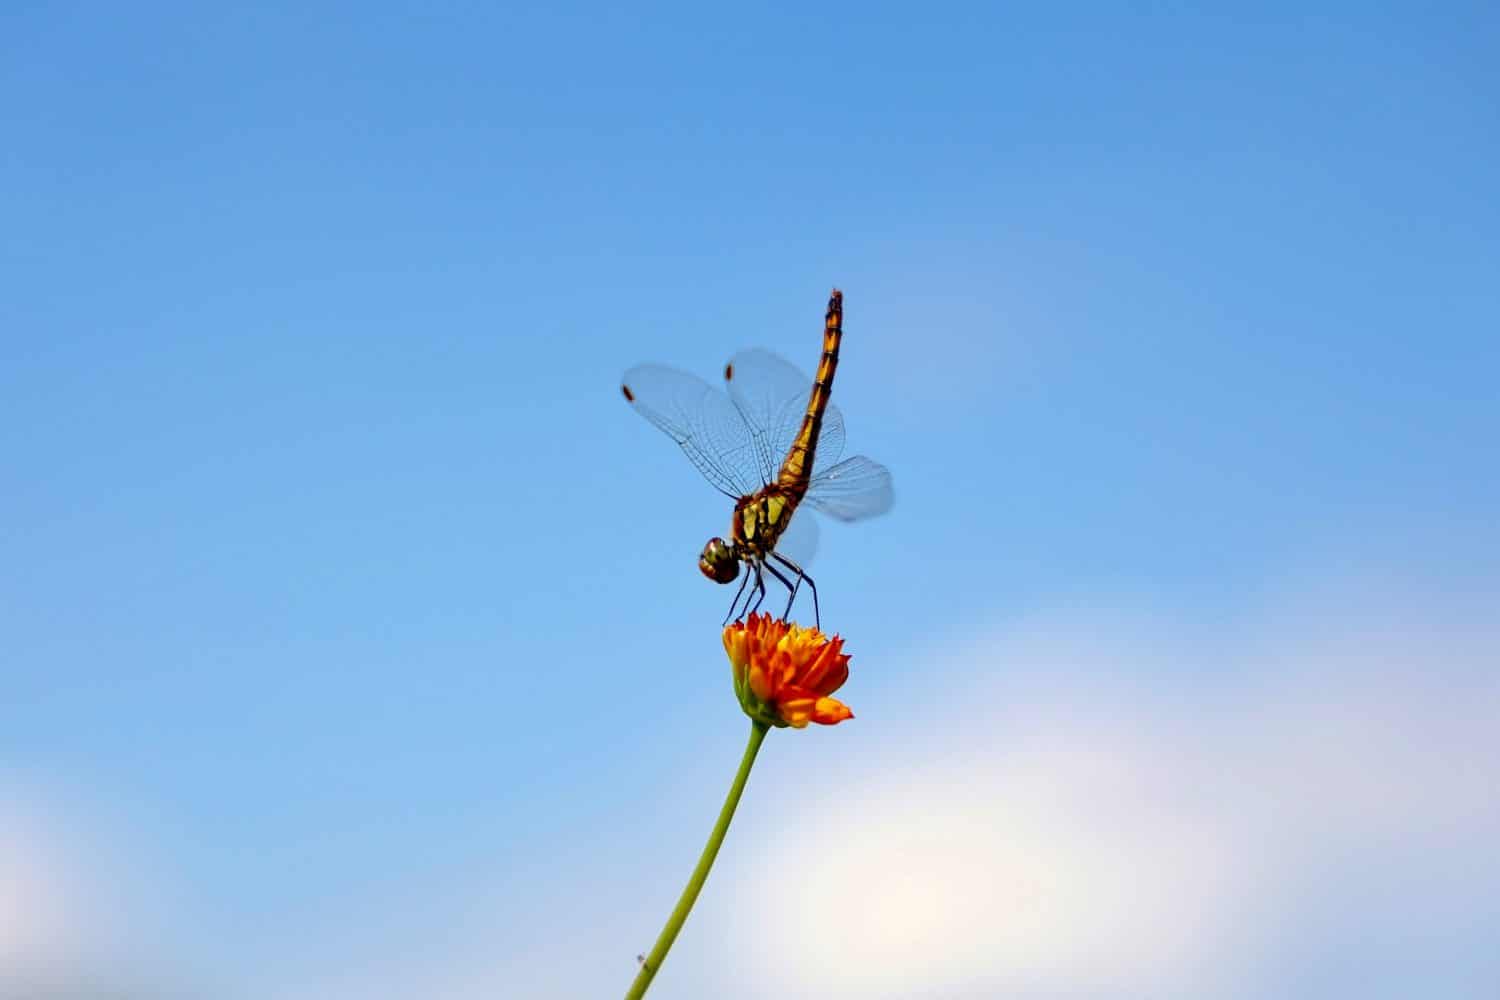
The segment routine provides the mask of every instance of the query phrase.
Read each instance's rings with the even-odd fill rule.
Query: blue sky
[[[995,807],[1026,811],[1004,736],[1045,718],[1161,721],[1181,752],[1090,736],[1105,757],[1180,763],[1219,732],[1190,722],[1238,704],[1266,752],[1322,724],[1270,711],[1305,676],[1344,677],[1315,652],[1363,634],[1392,655],[1372,685],[1348,652],[1354,710],[1332,684],[1318,710],[1386,719],[1408,748],[1444,731],[1443,697],[1489,706],[1497,644],[1484,622],[1499,585],[1497,433],[1500,21],[1485,5],[1115,9],[936,5],[763,10],[266,5],[252,11],[58,4],[0,14],[0,288],[0,792],[14,892],[0,930],[0,975],[103,979],[217,996],[583,995],[622,989],[691,864],[743,739],[716,636],[728,593],[700,579],[696,552],[728,523],[724,501],[617,394],[622,371],[650,359],[712,376],[734,350],[760,344],[813,369],[827,288],[845,290],[847,336],[835,394],[856,450],[894,470],[897,508],[867,525],[825,525],[816,566],[826,624],[850,637],[854,724],[772,740],[746,800],[752,815],[655,992],[690,997],[719,987],[728,915],[774,905],[752,873],[776,851],[755,835],[791,797],[816,829],[870,815],[817,808],[820,763],[880,788],[882,752],[921,790],[966,778],[953,764],[984,746]],[[1352,958],[1382,933],[1410,944],[1358,869],[1323,909],[1286,904],[1266,926],[1305,929],[1302,946],[1227,936],[1247,974],[1217,983],[1218,995],[1367,996]],[[954,970],[951,995],[1132,993],[1195,995],[1181,954],[1142,968],[1100,960],[1095,980],[1070,979],[1100,941],[1066,921],[1022,928],[1056,964]],[[1500,873],[1478,861],[1469,878],[1427,884],[1440,933],[1393,958],[1386,982],[1459,997],[1494,967],[1471,934]],[[1449,810],[1468,844],[1500,827],[1464,784],[1447,799],[1412,801],[1395,819]],[[575,950],[520,991],[487,981],[568,935]],[[1478,723],[1449,749],[1500,779],[1500,748]],[[1394,760],[1399,748],[1360,731],[1308,753]],[[1285,901],[1310,869],[1289,863],[1234,899]],[[1046,740],[1034,779],[1096,791]],[[376,984],[354,972],[401,942],[422,954]],[[1421,757],[1391,767],[1439,796],[1447,769]],[[1111,871],[1111,852],[1093,845],[1048,870]],[[1210,832],[1226,870],[1247,871],[1236,839]],[[1291,813],[1326,828],[1326,800],[1310,791]],[[999,682],[1025,692],[1004,709],[974,695]],[[1242,747],[1219,747],[1225,768],[1261,758]],[[871,833],[868,866],[893,865]]]

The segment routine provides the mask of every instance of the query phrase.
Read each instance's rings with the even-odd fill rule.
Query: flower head
[[[854,717],[849,707],[829,696],[847,680],[850,656],[842,652],[843,639],[835,634],[831,639],[815,628],[807,628],[762,614],[751,614],[746,621],[732,623],[723,630],[723,641],[733,669],[735,691],[746,713],[753,719],[774,726],[803,728],[810,722],[829,725]]]

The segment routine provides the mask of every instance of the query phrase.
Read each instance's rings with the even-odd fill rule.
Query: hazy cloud
[[[921,738],[865,762],[848,762],[839,787],[779,810],[766,856],[733,891],[760,903],[732,934],[739,963],[791,995],[868,997],[1368,995],[1388,990],[1478,997],[1500,968],[1477,931],[1498,912],[1500,825],[1499,644],[1488,627],[1434,619],[1427,610],[1367,607],[1337,618],[1302,614],[1249,631],[1254,643],[1159,622],[1135,623],[1122,647],[1110,643],[1119,623],[1072,616],[1006,629],[924,672],[991,680],[920,709]],[[765,872],[797,873],[791,898],[768,890]]]
[[[1484,612],[1430,599],[1395,602],[1346,593],[1333,600],[1309,597],[1234,623],[1189,624],[1147,614],[1076,612],[1007,623],[921,661],[855,648],[872,683],[850,685],[858,720],[833,732],[775,734],[719,868],[653,994],[668,997],[1124,997],[1491,997],[1500,969],[1492,943],[1500,912],[1500,735],[1500,640]],[[465,880],[406,885],[379,910],[348,913],[327,939],[282,967],[267,958],[216,974],[258,1000],[595,996],[619,994],[665,915],[640,887],[678,886],[692,861],[640,850],[663,833],[637,814],[610,830],[504,857]],[[63,835],[78,824],[7,803],[0,824],[0,976],[44,968],[112,974],[127,935],[116,874]],[[51,996],[90,996],[84,985]]]

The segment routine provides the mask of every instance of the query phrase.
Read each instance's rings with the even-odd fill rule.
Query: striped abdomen
[[[842,334],[842,293],[834,288],[828,303],[823,341],[823,350],[804,416],[798,433],[785,458],[778,475],[777,485],[790,492],[794,498],[793,505],[805,494],[815,459],[815,453],[824,415],[830,398]]]

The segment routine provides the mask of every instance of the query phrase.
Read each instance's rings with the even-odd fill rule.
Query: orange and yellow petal
[[[842,654],[843,639],[839,637],[835,637],[820,649],[813,660],[801,674],[798,680],[799,685],[820,695],[827,695],[838,689],[848,679],[848,666],[849,656]]]
[[[773,700],[778,687],[774,682],[772,675],[764,668],[752,663],[749,668],[747,679],[750,691],[761,701],[769,702]]]
[[[726,653],[733,666],[738,670],[742,670],[748,663],[748,638],[746,632],[743,628],[728,627],[724,629],[722,637]]]
[[[818,697],[802,692],[798,692],[777,702],[777,711],[785,723],[795,728],[803,728],[810,722],[826,725],[833,725],[853,717],[852,711],[839,700],[829,697]]]
[[[815,699],[811,698],[794,698],[781,701],[777,705],[777,713],[785,724],[795,728],[805,728],[812,719]]]
[[[852,710],[846,705],[838,700],[831,697],[821,697],[816,700],[812,715],[812,721],[822,725],[833,725],[845,720],[853,718]]]

